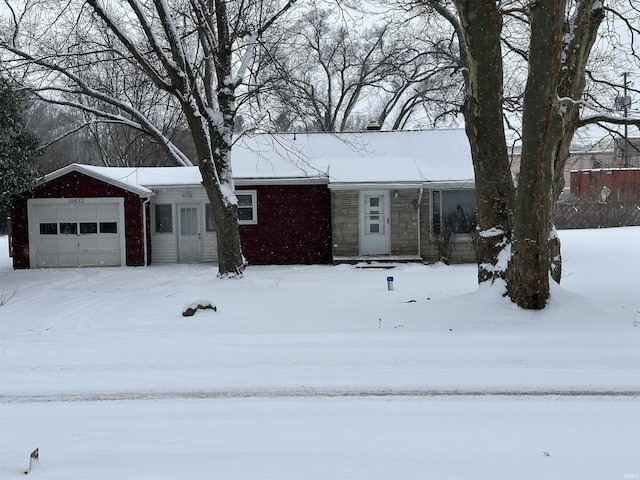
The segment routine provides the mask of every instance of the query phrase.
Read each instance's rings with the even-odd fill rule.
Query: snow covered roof
[[[473,180],[474,176],[469,145],[465,132],[461,129],[449,130],[409,131],[370,131],[358,133],[306,133],[248,136],[243,138],[233,151],[233,161],[234,177],[243,178],[251,165],[263,168],[285,161],[288,166],[308,171],[327,172],[330,184],[433,182]]]
[[[234,178],[238,184],[247,183],[299,181],[322,181],[331,185],[376,184],[388,184],[472,181],[474,177],[469,146],[464,130],[433,130],[429,131],[374,131],[332,134],[321,133],[271,134],[247,135],[238,140],[232,152],[232,165]],[[198,167],[105,167],[74,164],[45,176],[44,181],[58,177],[72,170],[79,171],[145,196],[153,193],[152,188],[165,186],[198,185],[202,182]]]
[[[40,183],[45,183],[65,175],[71,172],[77,171],[88,175],[92,177],[132,192],[144,197],[155,193],[141,184],[134,181],[127,181],[126,176],[127,170],[129,175],[134,168],[122,168],[100,167],[74,163],[57,170],[46,175],[40,180]]]

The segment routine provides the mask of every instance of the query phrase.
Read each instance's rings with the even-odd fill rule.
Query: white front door
[[[389,191],[363,191],[360,195],[360,255],[388,255],[390,251],[389,198]]]
[[[202,262],[201,245],[200,210],[198,205],[180,205],[178,208],[178,218],[179,222],[178,229],[178,262],[183,263],[195,263]]]

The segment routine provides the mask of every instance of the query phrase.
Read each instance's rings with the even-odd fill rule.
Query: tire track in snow
[[[457,390],[379,389],[364,390],[312,389],[266,389],[264,390],[230,390],[134,392],[76,393],[41,394],[29,395],[0,395],[0,404],[29,403],[135,401],[182,400],[223,399],[285,399],[340,398],[438,398],[442,397],[461,398],[499,397],[506,398],[544,398],[623,397],[635,398],[640,396],[640,390],[562,390],[558,389],[540,390]]]

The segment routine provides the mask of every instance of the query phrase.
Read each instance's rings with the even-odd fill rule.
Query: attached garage
[[[13,204],[11,212],[11,225],[13,266],[17,269],[61,267],[127,266],[139,266],[148,264],[150,256],[148,229],[150,199],[154,194],[151,190],[137,185],[128,185],[124,180],[107,177],[81,165],[74,164],[45,176],[39,184],[31,190],[22,194]]]

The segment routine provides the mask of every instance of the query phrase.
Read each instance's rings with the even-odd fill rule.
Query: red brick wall
[[[257,225],[240,225],[240,234],[244,254],[250,264],[327,264],[332,262],[331,235],[331,215],[330,194],[327,185],[296,185],[294,186],[272,186],[238,187],[238,190],[247,189],[257,191]]]
[[[13,260],[14,269],[22,269],[29,268],[29,251],[27,205],[27,200],[33,198],[79,198],[102,197],[124,197],[126,265],[133,266],[144,265],[143,218],[142,204],[145,200],[137,195],[109,184],[77,172],[72,172],[52,180],[25,193],[14,202],[11,212],[12,226],[12,237],[14,253]]]

